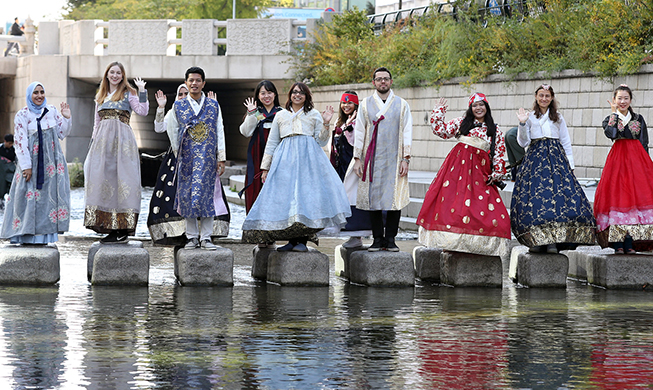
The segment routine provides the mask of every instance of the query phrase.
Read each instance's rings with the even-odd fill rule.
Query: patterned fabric
[[[420,243],[429,247],[436,247],[447,250],[495,256],[502,255],[506,247],[506,242],[510,237],[510,221],[508,212],[502,201],[496,186],[486,184],[491,173],[490,158],[488,153],[489,143],[479,138],[462,136],[460,141],[448,155],[426,194],[422,208],[417,218]],[[468,143],[474,143],[481,148],[473,146]]]
[[[159,169],[156,182],[150,203],[147,224],[153,243],[161,245],[182,245],[185,241],[185,236],[186,224],[185,219],[178,214],[174,208],[174,202],[176,191],[176,187],[173,181],[177,161],[171,148],[169,149]]]
[[[555,139],[559,140],[572,170],[575,166],[572,150],[571,139],[565,120],[559,112],[559,118],[557,122],[553,122],[549,117],[549,110],[538,119],[534,112],[530,112],[527,120],[524,125],[520,124],[518,127],[518,133],[517,138],[519,145],[525,148],[534,140],[545,138]]]
[[[184,99],[175,102],[173,107],[179,126],[180,149],[178,153],[177,174],[177,191],[175,201],[175,208],[180,215],[185,218],[193,217],[206,218],[229,214],[228,207],[223,200],[222,189],[219,176],[217,172],[218,128],[217,124],[219,109],[218,103],[211,99],[206,99],[196,115],[188,99]]]
[[[431,127],[434,134],[444,139],[450,139],[459,135],[458,132],[464,117],[459,117],[445,123],[446,107],[442,106],[433,110],[430,116]],[[506,174],[505,163],[506,148],[504,136],[497,124],[496,133],[495,149],[492,167],[492,177],[496,180],[502,180]],[[490,144],[492,138],[487,135],[487,124],[474,121],[476,126],[470,129],[468,136],[479,138]]]
[[[18,112],[15,119],[15,138],[17,142],[18,162],[11,187],[2,226],[1,238],[10,239],[12,243],[45,243],[57,241],[57,233],[68,231],[70,218],[70,185],[66,161],[59,140],[64,138],[70,130],[70,120],[63,118],[53,106],[48,106],[48,112],[41,122],[43,143],[39,144],[36,129],[36,116],[25,108]],[[38,158],[39,150],[43,154],[44,182],[40,190],[36,190],[36,177],[34,174],[28,183],[22,175],[22,170],[31,169],[34,173],[38,166]],[[29,161],[29,167],[20,164],[25,161]],[[29,155],[21,154],[28,149]]]
[[[603,122],[604,133],[608,138],[613,140],[624,139],[637,139],[641,144],[646,152],[648,153],[648,135],[646,123],[641,115],[637,114],[631,116],[629,112],[630,121],[626,123],[621,119],[617,113],[613,113],[605,118]]]
[[[123,99],[117,102],[108,100],[98,107],[92,142],[84,164],[85,188],[85,207],[84,226],[98,233],[105,234],[115,230],[127,230],[128,235],[133,235],[137,224],[141,200],[141,179],[139,151],[133,131],[121,118],[129,116],[132,109],[139,115],[147,115],[149,105],[144,92],[137,96],[126,93]],[[121,110],[127,112],[117,114],[114,110]],[[108,113],[101,112],[109,109]]]
[[[603,122],[606,135],[616,139],[607,157],[605,167],[595,195],[594,210],[599,232],[598,239],[600,246],[607,247],[612,243],[623,242],[628,233],[633,239],[633,247],[638,250],[649,250],[653,245],[653,183],[650,179],[653,175],[653,163],[641,142],[645,139],[641,136],[646,130],[646,125],[641,115],[636,115],[636,120],[624,125],[619,118],[619,127],[616,119],[617,115],[611,114]]]
[[[578,244],[595,244],[595,222],[589,202],[570,168],[567,158],[559,140],[545,138],[533,141],[527,151],[517,175],[511,203],[511,224],[513,233],[521,244],[531,247],[550,244],[565,243],[572,247]]]

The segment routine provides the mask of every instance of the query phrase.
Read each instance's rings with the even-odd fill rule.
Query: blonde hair
[[[110,69],[114,66],[118,66],[120,68],[123,77],[121,81],[111,99],[113,101],[119,101],[123,99],[126,92],[129,92],[136,95],[136,89],[131,86],[127,81],[124,67],[121,63],[116,61],[109,64],[106,69],[104,73],[97,93],[95,97],[95,101],[100,105],[102,104],[109,93],[109,84],[107,76]]]

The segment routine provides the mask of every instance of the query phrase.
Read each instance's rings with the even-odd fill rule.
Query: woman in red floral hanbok
[[[613,92],[613,99],[608,101],[613,112],[603,120],[604,134],[614,142],[609,154],[595,195],[594,212],[598,227],[598,240],[601,247],[613,246],[617,253],[635,253],[635,249],[648,250],[653,246],[653,181],[653,163],[648,153],[648,136],[646,123],[641,115],[635,113],[631,107],[632,91],[628,86],[622,84]]]
[[[454,119],[447,123],[443,120],[447,109],[446,100],[441,98],[436,104],[431,116],[431,124],[434,134],[445,139],[455,137],[460,140],[448,155],[426,194],[423,206],[417,219],[419,227],[419,242],[428,247],[436,247],[446,250],[493,256],[500,256],[506,249],[506,243],[510,236],[510,217],[495,185],[500,182],[505,174],[505,144],[503,135],[492,119],[490,107],[485,94],[476,93],[470,97],[465,116]]]

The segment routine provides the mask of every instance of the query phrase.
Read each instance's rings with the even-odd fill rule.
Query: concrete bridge
[[[301,21],[289,19],[236,19],[227,21],[209,20],[117,20],[105,21],[97,20],[41,22],[37,32],[29,19],[26,23],[25,38],[21,37],[21,55],[17,57],[0,57],[0,135],[13,132],[13,117],[18,110],[25,106],[25,91],[30,82],[37,81],[44,83],[49,103],[57,105],[66,100],[71,106],[74,123],[71,134],[65,141],[63,147],[68,160],[84,160],[92,132],[94,113],[94,96],[107,64],[116,60],[124,64],[128,78],[142,77],[146,82],[150,101],[150,114],[146,117],[133,116],[131,121],[141,150],[152,153],[166,150],[169,144],[165,134],[157,134],[152,130],[156,103],[153,95],[159,88],[168,94],[169,108],[178,84],[183,82],[185,70],[193,65],[205,69],[207,80],[206,90],[216,92],[222,108],[225,123],[228,159],[245,160],[247,140],[239,134],[238,128],[245,113],[243,102],[247,96],[252,96],[255,85],[262,79],[272,80],[280,91],[281,101],[292,76],[289,72],[289,54],[293,48],[293,43],[304,40],[313,28],[316,20]],[[2,40],[12,39],[6,36]]]

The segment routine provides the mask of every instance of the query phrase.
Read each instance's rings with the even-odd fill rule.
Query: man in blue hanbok
[[[200,247],[207,250],[214,250],[218,247],[211,242],[211,236],[214,231],[222,232],[218,236],[225,236],[228,232],[229,211],[220,181],[220,175],[224,172],[226,159],[223,120],[219,104],[216,100],[206,97],[202,90],[205,84],[205,75],[202,68],[192,67],[186,71],[185,82],[190,94],[185,98],[175,102],[172,109],[172,114],[168,125],[178,129],[178,145],[172,145],[177,151],[178,160],[176,174],[177,189],[175,207],[179,214],[186,219],[186,235],[189,240],[184,249],[192,249]]]

